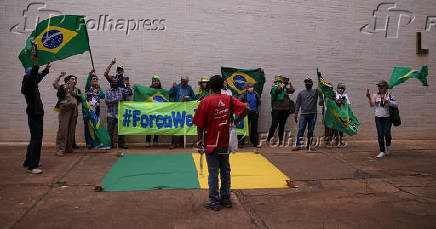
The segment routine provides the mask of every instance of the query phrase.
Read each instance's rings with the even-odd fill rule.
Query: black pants
[[[278,131],[279,139],[279,143],[283,143],[284,131],[286,122],[289,115],[289,112],[286,110],[272,110],[271,114],[272,116],[272,123],[270,128],[269,131],[267,140],[270,141],[274,134],[277,127],[278,125],[279,129],[279,133]]]
[[[154,135],[153,139],[153,143],[157,143],[158,141],[159,135]],[[146,135],[146,142],[149,143],[151,142],[151,135]]]
[[[111,140],[111,148],[115,147],[114,146],[114,133],[116,125],[117,127],[118,120],[115,118],[111,117],[107,117],[108,132]],[[118,135],[118,146],[120,147],[124,146],[124,136],[122,135]]]
[[[172,136],[172,140],[171,144],[177,146],[183,146],[184,144],[184,136],[180,135],[174,135]]]
[[[386,146],[390,146],[392,137],[391,136],[391,128],[392,124],[390,120],[390,117],[375,117],[375,121],[377,130],[378,140],[380,151],[381,152],[385,152],[385,139],[386,141]]]
[[[28,124],[31,136],[29,144],[27,148],[26,156],[25,160],[23,164],[24,167],[28,167],[28,169],[32,169],[40,167],[39,166],[40,156],[41,152],[43,133],[43,115],[36,116],[32,116],[28,115]]]
[[[259,113],[255,112],[250,112],[247,116],[248,120],[248,124],[250,127],[249,129],[250,143],[256,146],[259,144],[258,135],[258,121]],[[244,146],[245,144],[245,136],[243,135],[238,135],[238,142],[240,146]]]

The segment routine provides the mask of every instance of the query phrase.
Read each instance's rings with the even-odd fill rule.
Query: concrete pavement
[[[82,149],[64,157],[54,157],[54,147],[44,147],[41,161],[44,171],[42,175],[27,174],[21,166],[25,150],[25,146],[0,146],[0,166],[0,228],[435,228],[436,221],[436,141],[393,141],[392,156],[376,160],[377,146],[376,141],[352,142],[346,148],[336,149],[319,148],[316,152],[299,151],[293,153],[290,148],[263,147],[260,152],[278,168],[295,181],[299,188],[238,190],[232,190],[233,208],[215,212],[205,209],[201,206],[208,196],[207,190],[165,190],[122,192],[93,192],[93,186],[100,181],[116,160],[116,150],[108,151],[89,151]],[[191,150],[178,149],[171,151],[164,147],[147,149],[141,145],[136,145],[123,152],[128,153],[187,153]],[[240,151],[254,151],[254,148],[246,147]]]

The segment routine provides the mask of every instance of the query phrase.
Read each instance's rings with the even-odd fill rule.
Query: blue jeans
[[[316,122],[317,116],[316,112],[311,114],[302,114],[300,115],[299,124],[299,128],[297,136],[296,146],[299,147],[301,147],[301,141],[303,140],[303,136],[307,125],[308,127],[308,136],[307,147],[309,147],[311,145],[313,137],[313,134]]]
[[[391,127],[392,125],[389,117],[375,117],[376,128],[377,130],[378,140],[380,152],[385,152],[385,139],[386,141],[386,146],[390,146],[392,137],[391,136]]]
[[[208,178],[209,190],[209,201],[212,203],[220,203],[220,201],[226,199],[230,199],[230,186],[231,182],[230,171],[229,154],[227,151],[227,147],[219,148],[218,147],[211,153],[206,155],[206,159],[208,166],[208,170],[209,174]],[[221,183],[221,187],[219,191],[218,174],[220,174]]]

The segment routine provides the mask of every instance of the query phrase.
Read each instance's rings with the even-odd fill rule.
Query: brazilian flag
[[[133,101],[144,102],[170,102],[168,90],[164,89],[158,89],[147,87],[142,86],[138,84],[134,84],[134,94]]]
[[[240,69],[228,67],[221,67],[221,72],[223,77],[228,83],[229,88],[232,90],[234,96],[240,95],[245,92],[247,83],[250,82],[254,83],[254,90],[261,96],[263,88],[265,81],[265,77],[264,73],[261,68],[251,69]]]
[[[423,86],[428,86],[427,79],[428,72],[428,68],[427,66],[423,66],[420,71],[416,69],[408,67],[394,67],[392,75],[390,79],[389,85],[389,89],[391,89],[395,86],[400,84],[403,83],[410,78],[416,78],[421,81],[421,82]]]
[[[81,101],[83,117],[89,121],[88,125],[89,129],[90,136],[93,141],[94,146],[99,149],[110,149],[111,143],[110,137],[107,131],[102,124],[100,119],[92,110],[84,95],[80,94],[78,95]]]
[[[323,76],[319,72],[318,77],[318,88],[322,91],[325,100],[326,108],[323,121],[325,126],[331,129],[337,130],[346,133],[351,136],[358,134],[360,124],[358,120],[354,115],[351,109],[346,101],[342,101],[342,104],[338,105],[335,100],[336,96],[334,91],[333,86],[325,81]],[[343,109],[339,106],[342,105]]]
[[[318,75],[318,85],[319,83],[318,89],[323,93],[324,97],[331,98],[329,99],[335,100],[336,95],[335,94],[333,87],[330,83],[326,82],[320,72],[317,69]]]
[[[26,46],[19,55],[19,58],[25,68],[29,67],[33,65],[33,61],[31,57],[32,42],[36,42],[37,46],[38,64],[39,66],[44,65],[51,61],[61,60],[77,54],[81,54],[90,50],[89,44],[89,40],[85,22],[83,16],[71,15],[62,15],[49,18],[39,23],[36,28],[28,38],[26,42]]]

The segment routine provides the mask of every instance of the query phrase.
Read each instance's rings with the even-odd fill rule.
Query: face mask
[[[305,84],[306,89],[311,89],[313,85],[311,84]]]
[[[247,89],[249,93],[251,93],[255,90],[253,88],[249,88]]]
[[[118,83],[112,83],[111,86],[111,88],[116,89],[118,88]]]

